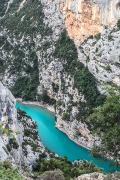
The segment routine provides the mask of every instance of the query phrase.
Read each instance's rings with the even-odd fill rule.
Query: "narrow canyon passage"
[[[83,147],[78,145],[68,138],[68,136],[55,127],[55,117],[53,114],[46,110],[37,106],[27,105],[21,103],[17,103],[16,106],[16,108],[21,110],[25,112],[36,122],[37,126],[38,134],[43,144],[46,148],[62,157],[67,157],[69,161],[80,160],[86,160],[94,164],[99,168],[103,169],[104,172],[112,172],[119,171],[120,169],[120,165],[119,167],[115,165],[112,161],[103,159],[101,158],[96,158],[92,156],[91,152],[87,149]]]

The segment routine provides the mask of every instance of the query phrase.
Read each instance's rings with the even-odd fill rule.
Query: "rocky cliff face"
[[[80,43],[82,42],[91,35],[95,35],[99,33],[103,32],[105,26],[112,27],[116,24],[117,21],[120,17],[120,4],[119,0],[65,0],[67,1],[62,1],[60,5],[62,13],[63,13],[65,21],[65,25],[69,35],[76,43]]]
[[[16,118],[15,101],[15,99],[9,90],[3,86],[1,82],[0,83],[0,129],[1,133],[0,140],[0,150],[1,154],[0,156],[0,160],[3,161],[10,158],[10,154],[8,152],[6,148],[6,144],[8,143],[8,137],[5,135],[7,134],[3,135],[1,134],[6,132],[2,132],[4,131],[9,119],[11,119],[13,122]]]
[[[25,114],[23,112],[19,111],[17,116],[17,111],[15,107],[16,101],[14,97],[10,91],[0,82],[0,154],[0,163],[3,161],[7,160],[9,161],[16,166],[17,165],[20,169],[24,171],[24,168],[31,170],[37,159],[44,154],[44,157],[48,157],[49,155],[45,150],[38,137],[38,136],[35,123]]]
[[[52,28],[55,36],[57,30],[60,33],[64,27],[66,29],[70,38],[75,42],[78,52],[78,58],[80,62],[84,63],[84,65],[88,67],[89,71],[93,74],[98,81],[98,85],[100,89],[107,84],[108,85],[112,83],[119,85],[120,80],[119,79],[119,47],[120,33],[119,28],[115,27],[120,17],[120,4],[119,0],[103,0],[105,1],[99,0],[94,1],[90,0],[78,0],[76,1],[68,0],[64,1],[55,2],[49,1],[46,6],[43,2],[43,10],[45,14],[45,18],[44,19],[48,26]],[[58,12],[56,16],[54,16],[56,11]],[[57,17],[55,22],[53,17]],[[48,17],[50,20],[48,23]],[[90,40],[89,37],[93,37]],[[47,8],[50,7],[55,7],[53,8]]]
[[[106,179],[113,180],[119,180],[120,173],[119,175],[119,173],[111,174],[106,175],[101,173],[91,173],[89,174],[85,174],[80,176],[75,179],[78,180],[108,180]]]

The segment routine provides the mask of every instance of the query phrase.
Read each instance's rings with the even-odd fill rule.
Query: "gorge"
[[[93,180],[120,179],[119,170],[119,166],[108,166],[114,161],[120,164],[120,0],[37,0],[1,0],[0,3],[0,150],[1,154],[0,159],[0,179],[4,180],[4,174],[8,175],[7,179],[13,180],[15,175],[15,180],[28,179],[59,180],[69,180],[73,179],[78,180]],[[53,115],[47,110],[53,111]],[[62,157],[66,155],[68,159]],[[98,156],[103,158],[97,159]],[[103,169],[102,173],[99,168]]]
[[[46,147],[51,151],[63,157],[67,157],[69,161],[81,160],[85,160],[90,161],[90,162],[95,164],[98,168],[103,169],[104,172],[111,172],[120,171],[120,166],[113,163],[112,161],[103,159],[98,157],[99,158],[95,158],[90,152],[90,151],[85,148],[81,146],[79,146],[68,138],[66,135],[55,127],[55,115],[50,112],[44,109],[37,106],[28,105],[26,104],[22,104],[21,102],[17,102],[16,107],[16,108],[21,110],[27,113],[27,115],[31,116],[32,120],[36,122],[37,126],[37,128],[40,139],[45,147]]]

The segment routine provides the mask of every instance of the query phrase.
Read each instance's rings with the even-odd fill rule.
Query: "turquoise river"
[[[27,105],[17,102],[16,107],[17,109],[21,109],[23,111],[32,118],[32,120],[36,122],[37,126],[38,133],[41,140],[43,144],[46,148],[62,157],[65,156],[71,161],[78,160],[86,160],[90,162],[95,164],[98,168],[102,168],[104,172],[109,172],[120,171],[120,165],[119,167],[115,165],[112,161],[101,158],[96,158],[92,156],[91,152],[87,149],[83,147],[76,144],[76,143],[69,139],[69,137],[58,129],[58,128],[55,127],[55,116],[47,110],[40,107],[31,105]]]

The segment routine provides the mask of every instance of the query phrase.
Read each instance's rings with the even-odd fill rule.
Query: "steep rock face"
[[[61,3],[61,9],[64,15],[65,21],[65,25],[69,35],[76,43],[82,42],[88,37],[91,35],[95,35],[102,32],[105,26],[112,27],[115,25],[118,19],[119,17],[120,19],[120,4],[119,0],[74,0],[66,0]]]
[[[15,116],[15,103],[16,101],[14,97],[10,91],[5,87],[4,87],[2,83],[0,81],[0,111],[2,111],[3,110],[4,112],[4,108],[6,110],[8,104],[10,106],[12,113],[13,111],[12,116]]]
[[[104,180],[106,176],[104,174],[100,173],[92,173],[88,174],[85,174],[80,176],[75,179],[78,180],[92,180],[90,179],[95,180]]]
[[[114,85],[120,85],[120,64],[119,66],[120,58],[120,32],[119,28],[115,27],[111,29],[104,29],[104,30],[101,35],[95,38],[88,38],[88,40],[87,40],[78,47],[78,55],[79,59],[84,65],[88,67],[89,71],[94,75],[98,82],[97,83],[100,90],[102,93],[102,89],[104,89],[109,86]]]
[[[32,170],[33,166],[36,164],[36,160],[40,157],[44,156],[45,157],[49,157],[49,152],[48,154],[45,148],[42,144],[38,136],[37,129],[35,122],[33,122],[33,120],[23,112],[19,110],[18,109],[17,118],[21,132],[20,131],[21,137],[21,168],[24,172],[24,168],[29,169],[27,170]]]
[[[50,156],[46,152],[38,137],[38,136],[35,123],[29,117],[23,113],[19,111],[17,116],[16,111],[17,111],[15,107],[16,101],[14,97],[10,91],[0,82],[0,161],[10,160],[9,161],[13,164],[18,166],[19,168],[24,170],[24,168],[32,169],[33,164],[34,164],[40,155],[44,154],[45,157]]]
[[[108,174],[98,173],[94,172],[96,173],[85,174],[80,176],[75,179],[78,180],[108,180],[106,179],[113,180],[119,180],[120,176],[120,173],[116,173],[110,174],[106,175]]]
[[[58,170],[51,171],[47,171],[37,178],[37,180],[41,179],[44,180],[65,180],[65,178],[62,171],[58,169]]]
[[[4,135],[3,137],[2,134],[2,129],[5,128],[6,125],[8,121],[8,118],[12,119],[13,122],[16,118],[15,101],[15,99],[9,90],[5,87],[4,87],[2,83],[0,81],[0,123],[1,127],[0,128],[1,128],[0,132],[1,130],[0,143],[0,160],[3,161],[10,158],[10,154],[8,152],[6,148],[6,146],[5,146],[8,141],[8,137]]]
[[[41,0],[41,2],[43,6],[44,17],[44,21],[45,25],[48,25],[52,30],[52,42],[54,39],[54,41],[58,39],[60,35],[64,28],[64,20],[63,15],[60,10],[60,1],[58,0],[53,0],[55,1],[49,0],[50,1],[46,0]]]

